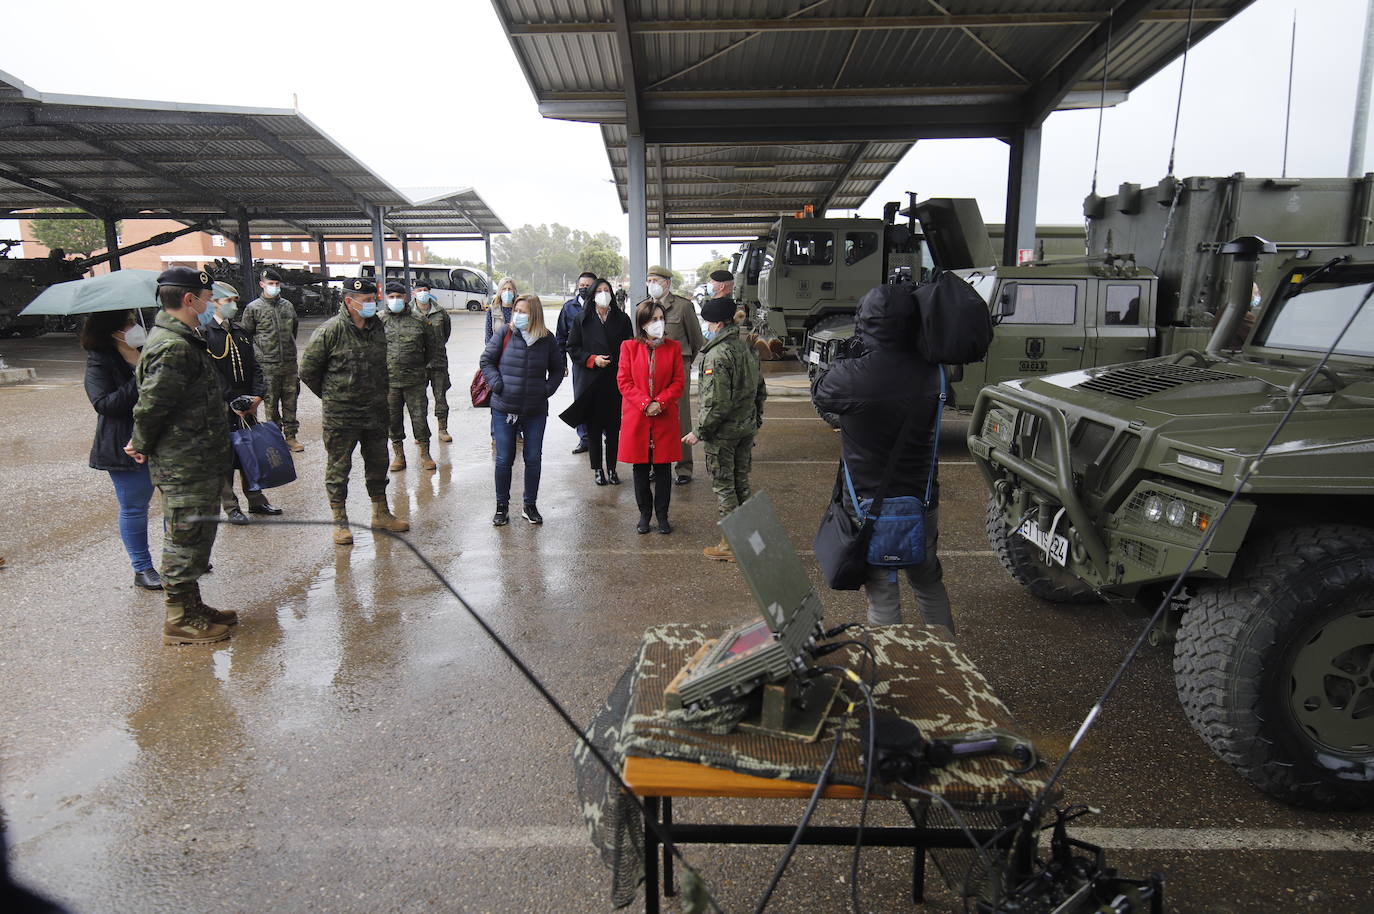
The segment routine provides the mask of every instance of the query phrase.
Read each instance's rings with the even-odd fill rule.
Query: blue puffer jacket
[[[548,402],[564,378],[565,360],[554,334],[548,333],[528,346],[522,334],[507,327],[505,332],[492,335],[480,359],[480,368],[492,390],[491,407],[501,413],[524,415],[544,415],[548,413]]]

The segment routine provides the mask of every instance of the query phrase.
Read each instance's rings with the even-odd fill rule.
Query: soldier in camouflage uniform
[[[201,330],[214,316],[209,274],[182,266],[163,271],[158,280],[158,297],[161,307],[135,369],[139,392],[133,412],[133,433],[125,450],[136,462],[149,462],[151,478],[162,494],[165,523],[161,571],[165,600],[164,644],[208,644],[229,638],[229,626],[237,622],[236,612],[216,610],[202,602],[198,580],[207,570],[218,525],[192,518],[217,518],[223,477],[231,464],[231,449],[220,383]]]
[[[419,451],[421,469],[433,471],[438,468],[430,453],[426,390],[428,383],[428,366],[433,357],[434,342],[433,333],[426,322],[408,309],[404,284],[391,280],[386,286],[387,310],[383,319],[387,346],[389,428],[393,453],[390,471],[398,472],[406,468],[404,448],[405,413],[409,412],[412,432]]]
[[[368,279],[345,280],[341,311],[314,331],[301,357],[301,381],[322,400],[323,435],[326,452],[325,484],[335,525],[333,540],[336,545],[351,545],[353,541],[346,512],[348,482],[354,448],[361,450],[367,490],[373,505],[371,526],[396,532],[408,531],[410,525],[390,513],[385,492],[388,484],[386,448],[388,417],[387,395],[388,385],[386,334],[381,320],[376,316],[376,286]]]
[[[727,515],[752,495],[749,480],[755,435],[762,422],[762,411],[766,390],[757,358],[741,339],[735,319],[736,305],[731,297],[710,299],[701,308],[702,319],[707,322],[706,342],[701,354],[698,395],[700,412],[695,428],[681,439],[686,444],[703,443],[707,465],[721,518]],[[715,560],[735,561],[728,542],[722,537],[720,543],[702,550],[707,557]]]
[[[253,337],[255,355],[266,379],[265,412],[266,418],[280,425],[289,448],[296,453],[305,449],[296,439],[299,428],[297,412],[300,381],[297,366],[296,336],[299,326],[299,320],[293,304],[281,295],[281,277],[275,270],[265,269],[259,282],[263,295],[249,303],[244,310],[239,324]]]
[[[432,294],[429,281],[421,280],[413,283],[412,309],[414,314],[426,323],[433,337],[434,351],[428,370],[429,383],[434,401],[434,413],[437,424],[437,436],[440,441],[447,443],[453,440],[447,428],[449,408],[445,392],[451,387],[446,346],[451,334],[451,319],[447,310],[437,304]]]

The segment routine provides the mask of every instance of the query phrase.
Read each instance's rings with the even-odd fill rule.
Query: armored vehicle
[[[50,285],[82,278],[86,262],[65,260],[61,251],[54,251],[51,256],[40,258],[10,258],[5,255],[19,242],[0,240],[0,336],[36,337],[46,332],[76,329],[79,322],[69,318],[50,316],[19,316],[20,311]]]
[[[1247,306],[1251,269],[1229,270],[1236,295],[1204,352],[1194,348],[1127,364],[1083,368],[993,384],[978,394],[968,446],[988,486],[987,534],[1006,570],[1031,594],[1053,602],[1094,602],[1106,597],[1136,598],[1155,605],[1180,573],[1187,583],[1170,614],[1176,684],[1185,714],[1206,743],[1253,785],[1285,801],[1317,808],[1353,808],[1374,805],[1374,300],[1374,246],[1302,249],[1259,272],[1276,277],[1237,350],[1226,350]]]
[[[316,314],[330,315],[337,311],[341,303],[341,293],[325,284],[325,277],[313,271],[285,265],[254,260],[254,275],[260,275],[262,270],[269,268],[276,270],[282,278],[282,296],[293,304],[297,313],[301,315]],[[208,266],[207,270],[215,280],[227,283],[237,288],[243,284],[242,274],[237,265],[225,259],[217,259]],[[245,305],[257,297],[260,290],[256,287],[249,289],[240,289],[241,302]]]
[[[754,329],[756,315],[760,304],[759,297],[759,280],[763,257],[767,244],[767,237],[744,242],[732,257],[729,268],[734,277],[734,299],[744,309],[749,330]]]

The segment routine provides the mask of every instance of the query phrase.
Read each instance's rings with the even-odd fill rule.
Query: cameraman
[[[838,416],[841,434],[841,451],[859,499],[875,499],[904,422],[910,415],[912,424],[896,462],[885,497],[924,496],[933,454],[932,443],[940,387],[936,367],[919,356],[915,341],[919,326],[911,285],[904,283],[874,287],[861,298],[856,316],[854,345],[862,351],[839,361],[817,379],[811,395],[818,409]],[[936,551],[938,535],[938,481],[926,512],[926,553],[922,564],[904,568],[926,625],[943,625],[954,633],[954,622]],[[872,625],[901,623],[900,590],[892,569],[870,566],[864,590],[868,601],[868,620]],[[846,505],[857,518],[857,511],[842,484]]]

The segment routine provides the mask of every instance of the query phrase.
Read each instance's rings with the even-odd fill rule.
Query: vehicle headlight
[[[1175,500],[1168,505],[1165,515],[1167,522],[1174,526],[1183,526],[1187,519],[1188,511],[1187,507],[1183,502]]]
[[[1156,495],[1152,495],[1145,500],[1143,507],[1143,512],[1145,519],[1151,522],[1157,522],[1164,516],[1165,508],[1164,502],[1162,498]]]
[[[1221,475],[1224,469],[1224,464],[1220,461],[1182,452],[1177,452],[1176,460],[1179,465],[1214,474]]]

